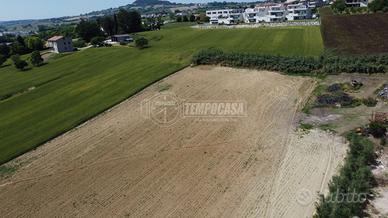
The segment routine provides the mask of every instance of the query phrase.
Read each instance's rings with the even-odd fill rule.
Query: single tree
[[[331,7],[332,7],[333,10],[338,12],[341,13],[346,9],[346,5],[344,0],[338,0],[334,1],[334,2]]]
[[[28,64],[26,61],[22,60],[21,61],[20,55],[16,54],[15,56],[14,54],[11,58],[11,59],[13,62],[16,68],[20,70],[24,70],[26,66],[27,68]]]
[[[118,23],[119,32],[124,33],[132,33],[141,31],[142,27],[141,16],[139,13],[139,12],[133,10],[129,11],[128,11],[124,9],[120,9],[120,10],[117,15],[117,25]]]
[[[193,22],[197,19],[196,18],[194,14],[191,14],[189,18],[190,23],[191,22]]]
[[[114,18],[110,16],[107,16],[103,18],[101,22],[101,25],[105,32],[110,36],[114,35],[115,33],[115,23]]]
[[[94,37],[92,38],[90,43],[94,46],[96,47],[103,46],[104,44],[104,42],[105,38],[100,36],[96,36],[98,37]]]
[[[4,64],[7,59],[4,55],[0,54],[0,67]]]
[[[371,122],[369,125],[369,129],[368,129],[370,134],[374,137],[376,138],[380,138],[386,135],[387,130],[385,126],[383,124],[376,122]]]
[[[33,50],[42,50],[44,48],[44,44],[42,40],[39,37],[33,36],[26,38],[26,45],[28,49]]]
[[[148,46],[148,40],[146,38],[142,37],[141,37],[135,40],[135,42],[136,47],[138,47],[138,48],[142,49]]]
[[[10,49],[9,46],[8,46],[5,44],[0,44],[0,55],[2,55],[6,57],[9,57],[10,53]]]
[[[81,21],[77,26],[75,30],[78,35],[87,42],[91,42],[89,41],[94,37],[103,35],[100,29],[100,28],[96,22],[88,21],[81,20]]]
[[[30,56],[31,64],[36,67],[37,67],[42,65],[44,60],[43,59],[41,56],[40,52],[39,51],[35,51],[31,53],[31,58]]]

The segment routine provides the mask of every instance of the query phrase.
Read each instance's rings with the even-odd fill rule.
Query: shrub
[[[43,59],[41,56],[40,52],[39,51],[35,51],[31,53],[31,63],[32,65],[38,67],[36,66],[40,66],[42,65],[44,60]]]
[[[98,37],[93,37],[90,42],[91,42],[92,45],[96,47],[103,46],[104,44],[104,42],[105,38],[101,36],[96,36]]]
[[[387,131],[386,127],[382,124],[378,122],[371,122],[369,125],[368,131],[373,137],[377,138],[381,138],[385,136]]]
[[[22,60],[21,61],[20,55],[13,55],[11,58],[11,59],[13,62],[16,68],[20,70],[24,70],[25,68],[26,66],[27,68],[28,64],[26,61]]]
[[[142,49],[148,46],[148,40],[146,38],[142,37],[138,38],[135,40],[135,43],[136,47],[140,48],[141,49]]]
[[[363,98],[362,103],[368,107],[372,107],[376,106],[377,102],[377,100],[373,98],[369,97],[369,98],[364,99]]]
[[[311,124],[307,123],[301,123],[300,126],[301,129],[304,130],[309,130],[314,128],[315,127]]]
[[[340,84],[336,83],[331,85],[327,88],[328,93],[329,92],[334,92],[341,91],[342,89]]]
[[[386,146],[387,145],[387,141],[386,137],[382,137],[380,141],[380,145],[382,146]]]
[[[73,41],[73,45],[75,48],[79,48],[86,47],[86,43],[83,39],[80,39]]]
[[[5,56],[0,54],[0,67],[4,64],[7,59]]]

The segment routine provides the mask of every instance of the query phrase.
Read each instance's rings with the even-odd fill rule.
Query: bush
[[[74,40],[73,42],[73,46],[76,48],[81,48],[86,47],[86,42],[82,39],[77,39],[79,40]]]
[[[135,40],[135,42],[136,47],[138,47],[138,48],[142,49],[148,46],[148,40],[146,38],[142,37],[141,37]]]
[[[340,84],[336,83],[331,85],[327,88],[328,93],[329,92],[334,92],[341,91],[342,89]]]
[[[98,37],[93,37],[90,42],[91,42],[92,45],[96,47],[104,46],[104,42],[105,38],[101,36],[96,36]]]
[[[382,137],[384,138],[381,138],[380,145],[382,146],[386,146],[387,145],[387,141],[386,137]]]
[[[387,131],[386,127],[382,124],[378,122],[371,122],[369,125],[368,131],[373,137],[377,138],[381,138],[385,136]]]
[[[21,61],[20,55],[13,55],[11,58],[11,59],[13,62],[16,68],[23,71],[25,68],[26,66],[27,68],[28,64],[26,61],[22,60]]]
[[[0,54],[0,67],[4,64],[7,59],[5,56]]]
[[[31,53],[31,64],[36,67],[39,66],[41,66],[42,65],[44,60],[43,59],[41,56],[40,52],[39,51],[35,51]]]
[[[373,98],[369,97],[369,98],[364,99],[363,98],[362,103],[368,107],[372,107],[376,106],[377,102],[377,100]]]

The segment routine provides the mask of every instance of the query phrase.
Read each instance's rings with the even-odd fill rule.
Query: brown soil
[[[115,216],[146,217],[304,217],[312,215],[318,191],[323,191],[344,155],[346,147],[340,138],[315,130],[307,134],[294,133],[292,124],[297,110],[312,92],[315,83],[311,78],[291,77],[271,72],[204,66],[185,69],[148,88],[137,95],[72,131],[18,158],[13,162],[26,163],[14,175],[0,181],[0,214],[4,217],[26,216],[31,217],[72,217],[87,216],[110,217]],[[184,101],[244,101],[247,109],[246,116],[234,118],[203,118],[191,117],[179,118],[169,125],[159,125],[151,119],[141,115],[144,102],[159,93],[161,87]]]

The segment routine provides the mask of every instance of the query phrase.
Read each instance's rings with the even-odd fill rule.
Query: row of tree
[[[333,10],[333,11],[337,13],[350,12],[356,13],[358,11],[362,12],[366,10],[363,8],[347,7],[345,0],[338,0],[334,1],[331,7]],[[377,12],[381,11],[384,12],[388,12],[388,0],[375,0],[368,3],[368,9],[373,12]]]
[[[28,65],[28,62],[22,59],[20,55],[18,54],[10,56],[13,63],[16,68],[23,71]],[[39,51],[33,51],[31,54],[29,59],[31,64],[36,67],[38,67],[42,65],[44,60],[43,59]],[[0,67],[6,62],[7,58],[4,56],[0,54]]]
[[[43,49],[44,49],[44,41],[40,38],[37,36],[31,36],[23,38],[22,36],[18,36],[14,38],[12,38],[10,45],[7,45],[7,43],[0,43],[0,55],[5,56],[3,57],[8,58],[12,55],[23,55],[29,53],[33,51],[39,51]]]
[[[89,21],[83,20],[76,26],[75,31],[77,35],[87,42],[90,42],[93,38],[101,36],[105,33],[110,36],[117,34],[132,33],[139,32],[143,30],[141,16],[138,12],[133,10],[129,11],[124,9],[120,9],[118,13],[111,16],[106,16],[95,21]]]
[[[193,64],[220,64],[225,66],[250,68],[279,71],[290,74],[317,74],[326,73],[330,74],[345,73],[384,73],[388,72],[388,55],[359,56],[346,57],[342,56],[336,56],[325,54],[318,58],[308,57],[287,57],[281,56],[250,53],[240,53],[236,52],[226,53],[219,49],[212,48],[203,50],[193,56]]]
[[[209,22],[209,19],[211,19],[204,14],[200,14],[199,16],[194,16],[196,15],[192,14],[188,16],[185,15],[181,16],[176,16],[176,22],[203,22],[201,23]]]

